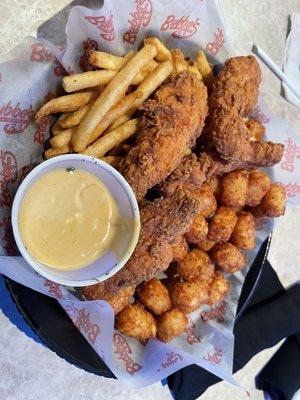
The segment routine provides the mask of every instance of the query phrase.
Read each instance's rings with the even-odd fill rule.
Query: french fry
[[[94,66],[105,69],[110,70],[118,71],[123,68],[128,61],[135,55],[135,52],[131,50],[131,51],[127,53],[124,57],[119,57],[108,53],[97,51],[93,51],[90,56],[89,63],[93,65]]]
[[[87,105],[82,107],[78,110],[73,113],[72,113],[61,121],[59,121],[59,126],[65,129],[66,129],[79,125],[79,124],[84,116],[87,112],[90,106],[90,104]]]
[[[60,118],[58,118],[58,119],[52,126],[51,131],[52,129],[52,134],[55,135],[56,135],[62,132],[63,130],[63,129],[60,125]]]
[[[122,157],[116,156],[104,156],[106,157],[101,157],[100,159],[105,162],[109,164],[115,168],[117,169],[122,159]]]
[[[70,143],[73,130],[71,129],[73,128],[68,128],[70,129],[67,129],[54,136],[54,137],[50,139],[50,144],[55,148],[59,148],[64,146]]]
[[[191,64],[187,66],[187,70],[189,73],[193,73],[197,76],[199,80],[202,80],[202,76],[199,70],[196,65],[196,63],[192,62],[189,63]]]
[[[123,152],[127,153],[128,152],[134,147],[132,144],[129,144],[123,143],[121,146]]]
[[[198,68],[203,78],[203,79],[206,83],[210,83],[211,79],[212,79],[213,75],[212,69],[206,58],[204,51],[200,51],[197,53],[196,62],[197,68]]]
[[[150,62],[143,68],[141,72],[136,75],[131,83],[133,85],[138,85],[145,79],[147,75],[153,71],[158,65],[154,60],[150,60]]]
[[[62,85],[64,89],[68,93],[84,89],[108,84],[117,73],[117,71],[107,70],[101,70],[99,71],[89,71],[78,74],[70,75],[64,77]]]
[[[124,124],[109,132],[105,135],[89,146],[83,151],[80,153],[100,158],[104,156],[111,149],[124,141],[134,134],[137,130],[139,125],[139,119],[136,118],[131,120]]]
[[[187,70],[187,63],[181,50],[179,49],[172,49],[171,52],[174,69],[175,73],[178,74],[182,72]]]
[[[48,159],[59,155],[66,154],[72,151],[72,149],[70,145],[66,145],[58,148],[51,148],[45,151],[45,158]]]
[[[84,117],[72,136],[72,145],[75,151],[79,152],[83,150],[97,138],[97,133],[94,132],[104,116],[120,99],[124,97],[126,91],[130,85],[133,79],[148,62],[156,56],[156,48],[150,45],[146,45],[125,65],[110,82],[96,100],[91,108]]]
[[[75,111],[90,102],[96,95],[95,91],[87,91],[85,92],[75,93],[52,99],[41,107],[35,115],[35,121],[38,122],[47,115],[54,113]]]
[[[132,112],[128,112],[128,113],[120,117],[108,127],[108,129],[109,131],[114,129],[119,126],[130,120],[132,115]]]
[[[157,50],[157,54],[155,58],[158,62],[162,62],[167,61],[172,59],[171,53],[169,49],[156,37],[151,37],[144,39],[144,44],[148,44],[153,45],[155,46]]]

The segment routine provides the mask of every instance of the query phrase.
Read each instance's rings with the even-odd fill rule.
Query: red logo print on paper
[[[14,256],[18,254],[17,248],[15,244],[12,229],[11,221],[11,217],[10,216],[8,217],[4,217],[2,221],[0,221],[0,228],[3,228],[4,232],[2,239],[4,243],[3,247],[5,250],[7,255]]]
[[[31,45],[31,53],[30,60],[33,62],[46,62],[53,63],[54,65],[54,69],[53,71],[56,76],[65,76],[70,74],[74,72],[72,71],[69,66],[68,70],[65,69],[55,55],[41,43],[35,43]]]
[[[172,33],[172,37],[181,39],[182,38],[187,38],[192,36],[197,32],[198,28],[200,25],[199,19],[191,20],[190,21],[189,16],[181,16],[183,17],[177,19],[175,15],[169,15],[163,23],[160,28],[160,31],[171,31]]]
[[[262,124],[266,124],[270,121],[269,117],[265,114],[264,113],[258,105],[254,108],[252,115],[252,119],[253,118],[257,120]]]
[[[202,322],[206,322],[213,319],[216,319],[217,322],[220,323],[224,321],[224,314],[225,314],[228,307],[228,306],[227,302],[223,301],[220,305],[213,307],[208,311],[204,311],[200,314]]]
[[[34,134],[34,142],[36,143],[43,144],[44,140],[45,140],[45,136],[48,129],[51,118],[51,115],[50,115],[43,117],[39,122],[36,130]],[[55,96],[50,92],[44,96],[44,103],[45,103],[52,99]]]
[[[37,164],[30,164],[32,165],[27,165],[21,168],[21,174],[18,180],[18,185],[20,185],[23,181],[25,178],[29,173]]]
[[[214,35],[214,37],[213,41],[207,43],[206,47],[206,51],[212,54],[212,55],[216,55],[224,44],[225,42],[225,36],[223,31],[221,28],[217,28],[213,35]]]
[[[132,351],[129,345],[122,335],[115,333],[113,336],[113,343],[115,348],[114,353],[117,355],[118,359],[124,363],[126,370],[130,375],[134,375],[135,373],[143,368],[139,363],[133,361],[132,356]]]
[[[200,341],[199,337],[196,336],[195,332],[195,328],[196,328],[195,324],[189,316],[189,322],[187,328],[185,329],[186,337],[187,342],[191,345],[192,345],[195,343],[199,343]]]
[[[88,340],[91,344],[94,344],[100,332],[100,328],[98,324],[91,321],[90,311],[89,313],[85,308],[80,309],[76,307],[72,304],[65,307],[65,309],[68,314],[72,320],[75,326],[83,333],[85,333]]]
[[[166,361],[161,363],[161,368],[157,369],[157,372],[159,372],[163,369],[165,369],[176,363],[181,360],[182,360],[182,356],[179,354],[172,351],[172,352],[169,353],[168,351],[166,354]]]
[[[20,107],[20,102],[14,105],[10,100],[4,105],[0,105],[0,123],[4,123],[3,130],[8,135],[22,133],[28,126],[34,114],[33,106],[31,105],[27,108],[24,109]]]
[[[83,42],[83,52],[81,56],[80,55],[79,65],[80,69],[84,72],[91,70],[95,70],[96,68],[89,63],[89,58],[92,51],[96,51],[99,50],[98,42],[90,38],[87,38],[87,40]]]
[[[207,352],[207,355],[204,356],[203,359],[217,365],[222,361],[222,355],[223,357],[222,349],[218,348],[215,347],[213,352]]]
[[[293,198],[300,194],[300,184],[299,184],[295,182],[291,182],[287,184],[281,184],[284,188],[287,196]]]
[[[102,16],[97,17],[91,16],[86,16],[85,19],[93,25],[95,25],[100,32],[100,36],[104,39],[108,41],[112,41],[115,39],[116,35],[116,31],[114,25],[112,12],[110,11],[108,17]]]
[[[123,41],[128,43],[132,45],[134,44],[136,40],[141,27],[146,27],[150,23],[153,12],[152,0],[135,0],[135,8],[130,14],[130,18],[128,21],[129,25],[129,29],[125,33],[123,36]]]
[[[45,279],[44,284],[50,295],[51,293],[56,299],[60,299],[63,297],[60,289],[60,285],[47,279]]]
[[[17,162],[15,154],[9,151],[5,151],[1,150],[0,153],[0,159],[2,170],[0,173],[0,183],[1,187],[0,196],[0,205],[1,207],[5,206],[10,207],[12,204],[12,196],[10,192],[8,187],[9,183],[15,182],[17,178]]]
[[[283,159],[281,163],[281,169],[291,172],[295,171],[294,170],[294,166],[295,158],[299,158],[300,160],[300,147],[290,138],[285,141],[285,145]]]

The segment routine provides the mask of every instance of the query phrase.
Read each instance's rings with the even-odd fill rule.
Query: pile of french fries
[[[55,156],[72,152],[90,155],[101,159],[116,167],[121,160],[120,154],[125,153],[133,146],[125,142],[137,133],[139,125],[139,119],[134,117],[135,112],[138,108],[168,77],[171,73],[178,74],[185,71],[195,74],[207,84],[212,80],[212,67],[208,62],[203,51],[199,51],[195,61],[186,59],[180,49],[169,50],[156,36],[144,39],[144,46],[137,52],[131,51],[122,57],[99,51],[93,51],[90,55],[89,63],[100,69],[63,77],[63,88],[68,94],[51,100],[42,106],[34,116],[37,123],[50,114],[62,113],[52,127],[53,136],[50,140],[51,148],[45,151],[45,158],[50,158]]]

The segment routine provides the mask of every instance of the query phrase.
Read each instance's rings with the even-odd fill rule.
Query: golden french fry
[[[202,76],[199,70],[194,62],[190,62],[190,65],[187,66],[187,70],[189,73],[193,73],[197,76],[199,80],[202,80]]]
[[[131,144],[127,144],[123,143],[121,146],[122,151],[127,153],[128,152],[135,146]]]
[[[162,62],[173,59],[172,58],[171,53],[167,47],[156,37],[151,37],[144,39],[144,44],[150,44],[155,46],[157,50],[157,54],[155,58],[158,62]]]
[[[119,57],[108,53],[97,51],[93,51],[90,56],[89,63],[93,65],[94,66],[105,69],[110,70],[118,71],[125,66],[125,65],[135,54],[135,52],[131,50],[131,51],[127,53],[124,57]]]
[[[70,143],[71,138],[72,134],[72,128],[69,128],[59,133],[52,138],[50,140],[50,144],[55,148],[59,148],[66,145]]]
[[[51,131],[52,129],[52,134],[55,135],[56,135],[62,132],[63,130],[63,129],[60,125],[60,118],[58,118],[58,119],[52,126]]]
[[[72,92],[80,90],[97,86],[104,85],[108,84],[117,73],[117,71],[107,70],[101,70],[99,71],[89,71],[78,74],[70,75],[63,78],[62,86],[66,92]]]
[[[213,74],[212,69],[207,60],[205,55],[204,51],[200,51],[197,53],[196,62],[197,68],[198,68],[205,82],[210,82],[213,76]]]
[[[128,113],[120,117],[108,127],[109,132],[110,131],[123,124],[131,119],[132,113],[133,112],[128,112]]]
[[[174,69],[175,73],[178,74],[186,70],[187,70],[187,63],[181,50],[179,49],[172,49],[171,52]]]
[[[131,120],[124,124],[109,132],[105,135],[89,146],[83,151],[81,153],[93,156],[98,158],[103,156],[110,150],[127,139],[131,136],[137,131],[139,124],[139,119],[136,118]]]
[[[109,156],[120,156],[122,152],[122,144],[119,144],[114,147],[108,152],[107,153],[106,155]]]
[[[63,119],[63,120],[59,122],[60,127],[66,129],[79,125],[79,124],[84,116],[87,112],[90,106],[90,104],[87,105],[82,107],[78,110],[73,113],[72,113],[67,117]]]
[[[124,68],[120,70],[95,101],[91,108],[84,117],[72,136],[72,145],[75,151],[79,152],[83,150],[97,138],[97,132],[95,130],[105,115],[125,94],[133,79],[149,61],[155,57],[156,53],[156,48],[150,45],[146,45],[126,64]]]
[[[105,162],[109,164],[115,168],[119,168],[118,167],[122,159],[122,157],[116,156],[104,156],[106,157],[101,157],[100,159]]]
[[[59,155],[66,154],[72,151],[71,146],[68,144],[58,148],[51,148],[45,151],[45,158],[48,159]]]
[[[56,98],[51,100],[42,106],[35,115],[35,121],[38,122],[45,116],[53,113],[64,112],[76,111],[77,110],[91,101],[95,96],[95,91],[87,91],[85,92],[75,93]]]
[[[131,83],[133,85],[138,85],[145,79],[147,75],[153,71],[158,65],[154,60],[150,60],[150,61],[141,71],[141,72],[136,75]]]

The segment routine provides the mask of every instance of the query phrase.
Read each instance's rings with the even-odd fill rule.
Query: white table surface
[[[67,363],[49,350],[29,339],[14,326],[0,311],[0,400],[101,400],[107,399],[114,400],[171,399],[167,388],[163,388],[160,383],[138,390],[129,390],[116,381],[102,378],[87,373]],[[300,0],[219,0],[224,11],[229,34],[232,40],[236,55],[249,53],[253,43],[262,47],[278,65],[282,65],[289,13],[300,12]],[[36,35],[36,28],[70,2],[66,0],[0,0],[0,50],[2,54],[15,46],[27,35]],[[300,207],[289,212],[281,220],[275,229],[269,259],[284,284],[289,284],[300,278]],[[300,135],[300,110],[287,102],[280,96],[280,84],[276,77],[262,64],[262,79],[261,92],[270,108],[277,115],[285,119],[296,132]],[[271,356],[277,347],[265,350],[253,358],[236,376],[240,383],[250,392],[252,400],[263,400],[263,394],[255,389],[254,376]],[[200,400],[240,400],[248,398],[245,394],[225,383],[220,383],[209,388]],[[300,400],[299,394],[296,400]]]

